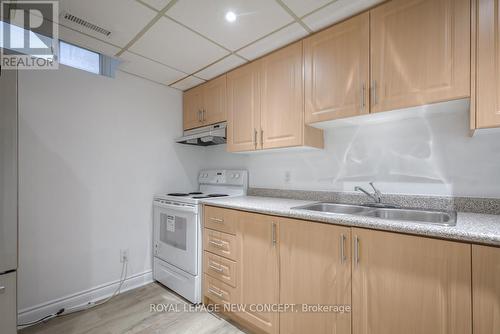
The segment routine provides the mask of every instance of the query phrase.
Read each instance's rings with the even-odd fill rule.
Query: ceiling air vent
[[[84,28],[98,33],[108,37],[111,35],[111,31],[107,30],[88,21],[78,17],[66,12],[62,16],[64,20],[71,22]]]

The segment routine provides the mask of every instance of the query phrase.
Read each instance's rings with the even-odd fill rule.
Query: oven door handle
[[[171,204],[161,203],[155,202],[154,204],[155,206],[160,208],[169,209],[177,211],[190,212],[194,214],[198,213],[197,212],[197,208],[192,206],[183,206]]]

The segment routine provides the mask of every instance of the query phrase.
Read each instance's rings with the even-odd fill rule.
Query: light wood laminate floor
[[[21,330],[19,334],[123,334],[192,334],[235,334],[246,333],[227,321],[205,311],[189,312],[150,312],[150,304],[162,304],[177,305],[178,309],[183,310],[188,303],[177,295],[157,283],[152,283],[147,286],[120,294],[107,303],[89,310],[62,317]]]

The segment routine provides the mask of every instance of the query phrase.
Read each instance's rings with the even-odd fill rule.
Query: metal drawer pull
[[[225,222],[224,221],[224,219],[219,218],[215,218],[211,217],[209,219],[214,222],[221,223]]]
[[[365,97],[366,85],[363,83],[361,90],[361,110],[364,111],[365,109]]]
[[[354,241],[355,242],[354,246],[355,258],[355,262],[356,266],[358,266],[360,261],[360,257],[359,253],[360,243],[359,239],[356,235]]]
[[[275,246],[276,246],[277,241],[276,238],[276,223],[273,222],[272,225],[272,245]]]
[[[224,270],[221,266],[220,264],[217,264],[214,262],[213,261],[214,265],[210,264],[209,267],[214,270],[218,272],[223,273],[224,271]]]
[[[6,289],[5,286],[0,286],[0,293],[4,294],[2,293],[4,293]]]
[[[219,298],[223,298],[224,296],[225,295],[221,292],[216,291],[211,288],[209,288],[209,292],[219,297]]]
[[[223,247],[226,245],[220,240],[209,240],[209,244],[210,243],[218,247]]]
[[[207,110],[203,109],[202,114],[202,121],[205,121],[206,119],[205,114],[206,116],[206,111]]]
[[[345,244],[346,238],[344,234],[341,234],[340,239],[340,256],[341,264],[343,264],[347,259],[345,255]]]
[[[257,147],[257,131],[258,130],[254,129],[254,145],[256,149]]]

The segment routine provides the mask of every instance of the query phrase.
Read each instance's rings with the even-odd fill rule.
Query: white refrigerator
[[[18,133],[18,85],[17,70],[5,70],[0,68],[0,333],[5,334],[14,334],[17,330],[17,304],[16,279],[18,260]]]

